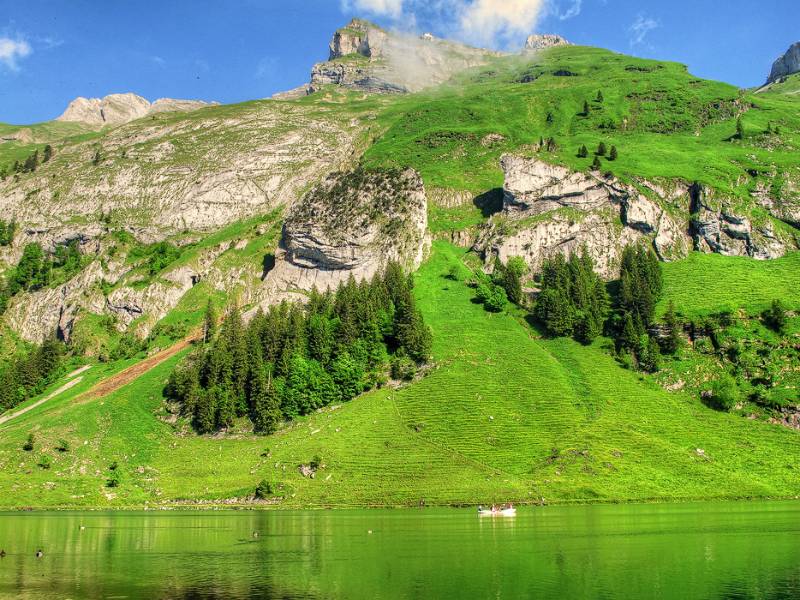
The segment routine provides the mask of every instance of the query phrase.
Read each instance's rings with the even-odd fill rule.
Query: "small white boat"
[[[478,507],[478,515],[481,517],[486,517],[490,516],[495,517],[499,516],[502,517],[516,517],[516,509],[510,506],[505,508],[486,509],[482,507]]]

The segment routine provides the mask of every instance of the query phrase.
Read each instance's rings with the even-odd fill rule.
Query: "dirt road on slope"
[[[75,400],[80,402],[105,397],[137,379],[162,363],[171,358],[189,346],[198,339],[200,335],[193,335],[160,352],[153,355],[100,382],[87,391],[79,395]]]

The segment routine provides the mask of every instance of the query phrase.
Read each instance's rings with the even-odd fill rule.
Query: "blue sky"
[[[743,86],[762,84],[774,59],[800,38],[800,0],[674,0],[668,3],[627,0],[224,0],[0,0],[0,121],[21,124],[53,119],[77,96],[100,97],[109,93],[133,91],[151,100],[162,97],[214,100],[227,103],[265,97],[306,82],[313,63],[327,58],[327,44],[333,30],[360,13],[386,26],[472,39],[477,43],[506,49],[521,45],[527,31],[558,33],[575,42],[643,56],[687,63],[694,74]]]

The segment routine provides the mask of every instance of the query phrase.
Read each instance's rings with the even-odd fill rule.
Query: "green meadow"
[[[458,266],[465,281],[470,275],[463,250],[436,241],[432,255],[415,277],[418,302],[434,332],[434,363],[420,380],[399,389],[379,389],[338,407],[330,407],[288,425],[271,437],[258,437],[243,430],[223,435],[198,436],[165,408],[161,389],[178,356],[106,398],[76,401],[77,388],[0,427],[0,503],[7,507],[138,507],[150,505],[246,504],[260,480],[269,480],[282,498],[274,502],[285,507],[391,506],[469,504],[503,501],[556,503],[685,500],[697,498],[791,497],[800,494],[796,465],[800,437],[790,429],[711,410],[691,394],[665,392],[652,378],[621,368],[604,348],[604,340],[588,348],[569,340],[542,340],[517,311],[491,315],[472,302],[473,292],[464,282],[447,279],[452,265]],[[298,467],[318,458],[322,465],[313,479],[301,476]],[[124,365],[95,366],[86,373],[89,379],[109,374]],[[27,452],[21,448],[30,432],[34,434],[35,450]],[[115,462],[120,482],[116,488],[108,485]],[[55,450],[61,439],[68,442],[68,452]]]

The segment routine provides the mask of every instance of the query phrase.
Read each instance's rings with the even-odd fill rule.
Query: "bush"
[[[22,447],[23,450],[29,452],[33,450],[35,442],[35,437],[33,433],[30,433]]]
[[[774,300],[770,308],[763,315],[765,324],[771,329],[779,334],[784,332],[787,321],[787,316],[786,311],[780,300]]]
[[[404,354],[399,354],[393,358],[391,364],[391,375],[393,379],[408,381],[412,380],[416,374],[417,370],[417,366],[414,361]]]
[[[275,490],[271,482],[266,480],[262,480],[257,486],[255,490],[255,498],[263,500],[267,499],[274,494]]]
[[[60,439],[57,444],[55,448],[58,452],[64,453],[69,452],[70,448],[69,442],[63,439]]]
[[[459,275],[460,271],[458,265],[455,264],[450,266],[447,273],[446,278],[456,282],[460,279]]]
[[[740,393],[737,385],[734,379],[729,375],[723,374],[720,378],[713,382],[709,391],[704,394],[705,403],[712,408],[722,411],[729,412],[736,406],[740,399]]]
[[[50,457],[46,455],[42,455],[39,459],[37,465],[41,468],[45,470],[49,470],[51,467],[51,461]]]

